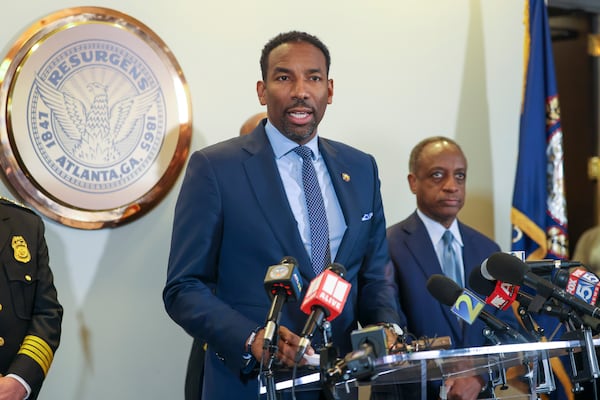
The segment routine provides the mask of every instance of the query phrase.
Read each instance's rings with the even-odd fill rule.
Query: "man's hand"
[[[294,367],[294,359],[299,349],[299,345],[300,337],[295,334],[287,328],[283,326],[279,326],[278,335],[277,351],[274,358],[281,363],[289,367]],[[257,336],[252,344],[251,350],[254,357],[260,362],[263,355],[264,329],[262,329],[257,332]],[[306,354],[310,355],[314,354],[314,349],[309,346],[306,350]],[[267,352],[263,361],[266,362],[271,355]],[[303,358],[299,363],[299,365],[304,365],[308,362]]]
[[[393,329],[389,328],[385,328],[386,340],[386,344],[388,349],[388,353],[393,354],[397,352],[397,348],[399,344],[399,337],[398,335]]]
[[[386,336],[386,344],[388,353],[391,354],[398,353],[400,350],[402,342],[400,342],[401,336],[403,333],[400,327],[394,324],[383,323],[378,325],[384,327],[384,331]]]
[[[446,398],[449,400],[476,400],[484,385],[483,378],[479,376],[468,376],[470,377],[450,378],[445,380],[446,394]]]
[[[0,376],[0,400],[23,400],[27,393],[26,389],[20,382],[15,379],[8,377]]]

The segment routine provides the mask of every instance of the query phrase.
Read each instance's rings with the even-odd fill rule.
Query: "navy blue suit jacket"
[[[481,334],[486,325],[478,319],[473,325],[459,324],[456,315],[450,311],[450,307],[439,302],[425,287],[430,275],[443,273],[432,243],[424,224],[415,212],[406,219],[388,228],[387,235],[391,258],[395,273],[401,307],[408,321],[408,331],[414,335],[431,337],[450,336],[454,348],[474,347],[484,345],[487,339]],[[493,253],[500,251],[499,246],[487,237],[459,221],[459,228],[463,241],[463,258],[466,286],[474,293],[479,294],[470,288],[468,284],[470,273]],[[498,311],[489,306],[485,306],[487,311],[496,314],[499,318],[515,327],[519,327],[512,310]]]
[[[483,334],[486,325],[478,318],[472,325],[458,322],[457,316],[450,311],[450,307],[441,303],[428,291],[426,285],[430,275],[443,273],[434,248],[425,226],[415,211],[409,217],[387,229],[387,236],[391,258],[389,268],[394,270],[401,310],[408,321],[407,328],[408,332],[418,337],[438,337],[447,336],[451,338],[453,348],[468,348],[490,344]],[[459,221],[459,228],[463,241],[463,261],[466,285],[473,293],[478,294],[468,286],[470,273],[493,253],[500,251],[499,246],[487,237]],[[519,325],[512,310],[500,311],[486,305],[485,309],[516,329]],[[439,399],[440,380],[428,383],[428,399]],[[501,338],[504,344],[506,338]]]
[[[262,284],[268,267],[279,262],[285,256],[293,256],[298,260],[303,286],[302,298],[314,276],[309,256],[304,247],[277,168],[274,155],[264,129],[264,120],[251,134],[231,139],[196,152],[191,157],[176,206],[166,286],[163,293],[165,307],[171,318],[193,336],[205,339],[208,344],[203,399],[256,398],[257,386],[255,378],[247,382],[239,377],[245,341],[253,329],[263,324],[270,307],[270,300]],[[357,327],[357,319],[364,325],[385,321],[399,322],[394,301],[394,289],[391,277],[385,275],[388,251],[377,167],[373,157],[341,143],[320,138],[319,147],[330,174],[347,226],[335,260],[345,266],[352,288],[342,314],[332,321],[333,343],[340,348],[341,354],[351,351],[350,332]],[[285,303],[280,323],[299,334],[307,318],[297,303]]]

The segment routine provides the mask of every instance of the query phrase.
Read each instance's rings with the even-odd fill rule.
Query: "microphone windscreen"
[[[289,264],[298,265],[298,263],[296,259],[292,256],[286,256],[281,259],[280,264]]]
[[[449,306],[453,306],[457,299],[462,293],[463,289],[451,279],[441,274],[434,274],[427,280],[427,288],[430,293],[434,297],[440,302]]]
[[[334,262],[334,263],[329,264],[326,269],[328,269],[335,273],[341,277],[344,278],[346,273],[347,272],[345,268],[342,264]]]
[[[510,254],[501,252],[498,252],[491,255],[487,260],[486,266],[487,272],[497,280],[514,285],[523,285],[524,277],[530,268],[526,264],[516,257]]]
[[[570,271],[568,270],[564,270],[560,269],[562,270],[558,270],[552,279],[553,283],[561,288],[565,289],[569,280],[570,276]]]
[[[484,278],[481,273],[481,267],[476,267],[478,268],[473,269],[469,276],[469,286],[478,293],[487,297],[494,291],[495,287],[495,282],[489,280]]]

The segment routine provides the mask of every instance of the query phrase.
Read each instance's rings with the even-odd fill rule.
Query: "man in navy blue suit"
[[[206,352],[205,343],[202,339],[196,337],[193,341],[188,360],[185,380],[184,393],[185,400],[197,400],[201,399],[203,379],[204,369],[204,360]],[[266,116],[266,112],[262,112],[251,115],[241,126],[239,134],[244,135],[251,133],[256,127]]]
[[[487,237],[459,221],[456,216],[464,205],[467,173],[467,161],[459,145],[451,139],[444,137],[430,137],[417,144],[410,153],[408,181],[411,191],[416,196],[417,210],[404,220],[388,228],[387,235],[392,263],[394,268],[401,306],[408,322],[408,332],[419,337],[449,336],[455,348],[479,346],[486,343],[482,331],[485,325],[478,321],[471,325],[459,322],[448,306],[442,304],[427,291],[426,284],[432,274],[444,274],[442,263],[443,244],[442,237],[446,230],[450,231],[454,238],[452,245],[456,251],[459,265],[463,267],[459,279],[468,283],[470,272],[492,253],[500,251],[499,246]],[[448,379],[445,384],[448,398],[475,399],[484,387],[484,381],[479,375],[465,378]],[[429,399],[438,399],[440,382],[429,385]],[[505,319],[516,325],[515,317],[506,311]]]
[[[202,399],[255,399],[258,395],[258,382],[246,375],[249,362],[261,360],[263,351],[264,321],[270,309],[270,300],[262,285],[267,268],[287,256],[296,257],[303,285],[302,297],[315,275],[311,259],[311,236],[302,182],[302,158],[293,150],[301,145],[311,149],[313,164],[325,204],[331,260],[343,265],[347,271],[344,278],[353,285],[342,313],[331,322],[332,340],[342,356],[351,350],[350,334],[361,322],[362,326],[381,323],[404,325],[404,320],[397,314],[394,283],[386,273],[386,265],[389,259],[377,166],[373,157],[342,143],[326,139],[317,134],[317,128],[333,95],[333,80],[329,79],[330,54],[327,48],[318,38],[303,32],[292,31],[278,35],[266,44],[261,55],[262,80],[257,83],[257,92],[260,103],[266,105],[268,115],[251,134],[231,139],[196,152],[191,157],[176,206],[166,285],[163,294],[166,309],[171,318],[193,336],[205,339],[208,344]],[[297,303],[285,303],[279,324],[276,359],[286,366],[293,366],[300,339],[298,335],[307,319]],[[322,399],[321,390],[296,392],[297,399]],[[315,335],[312,347],[318,348],[319,335]]]

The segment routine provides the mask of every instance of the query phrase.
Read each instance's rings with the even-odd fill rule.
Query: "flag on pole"
[[[555,74],[551,39],[546,6],[543,0],[525,0],[525,9],[524,80],[519,138],[519,149],[511,215],[511,221],[513,230],[512,251],[523,251],[527,260],[536,260],[548,258],[557,259],[568,258],[568,243],[567,218],[563,166],[563,134],[561,126],[559,102]],[[573,399],[572,384],[568,373],[560,359],[552,358],[551,363],[557,389],[550,395],[554,399]],[[535,319],[548,335],[559,333],[564,329],[556,318],[540,315]]]
[[[524,251],[528,259],[556,258],[561,259],[568,258],[568,244],[567,221],[563,166],[563,135],[560,118],[560,111],[553,60],[552,47],[546,8],[543,0],[530,0],[526,2],[525,35],[525,68],[522,106],[520,122],[519,151],[511,214],[513,233],[512,249]]]

